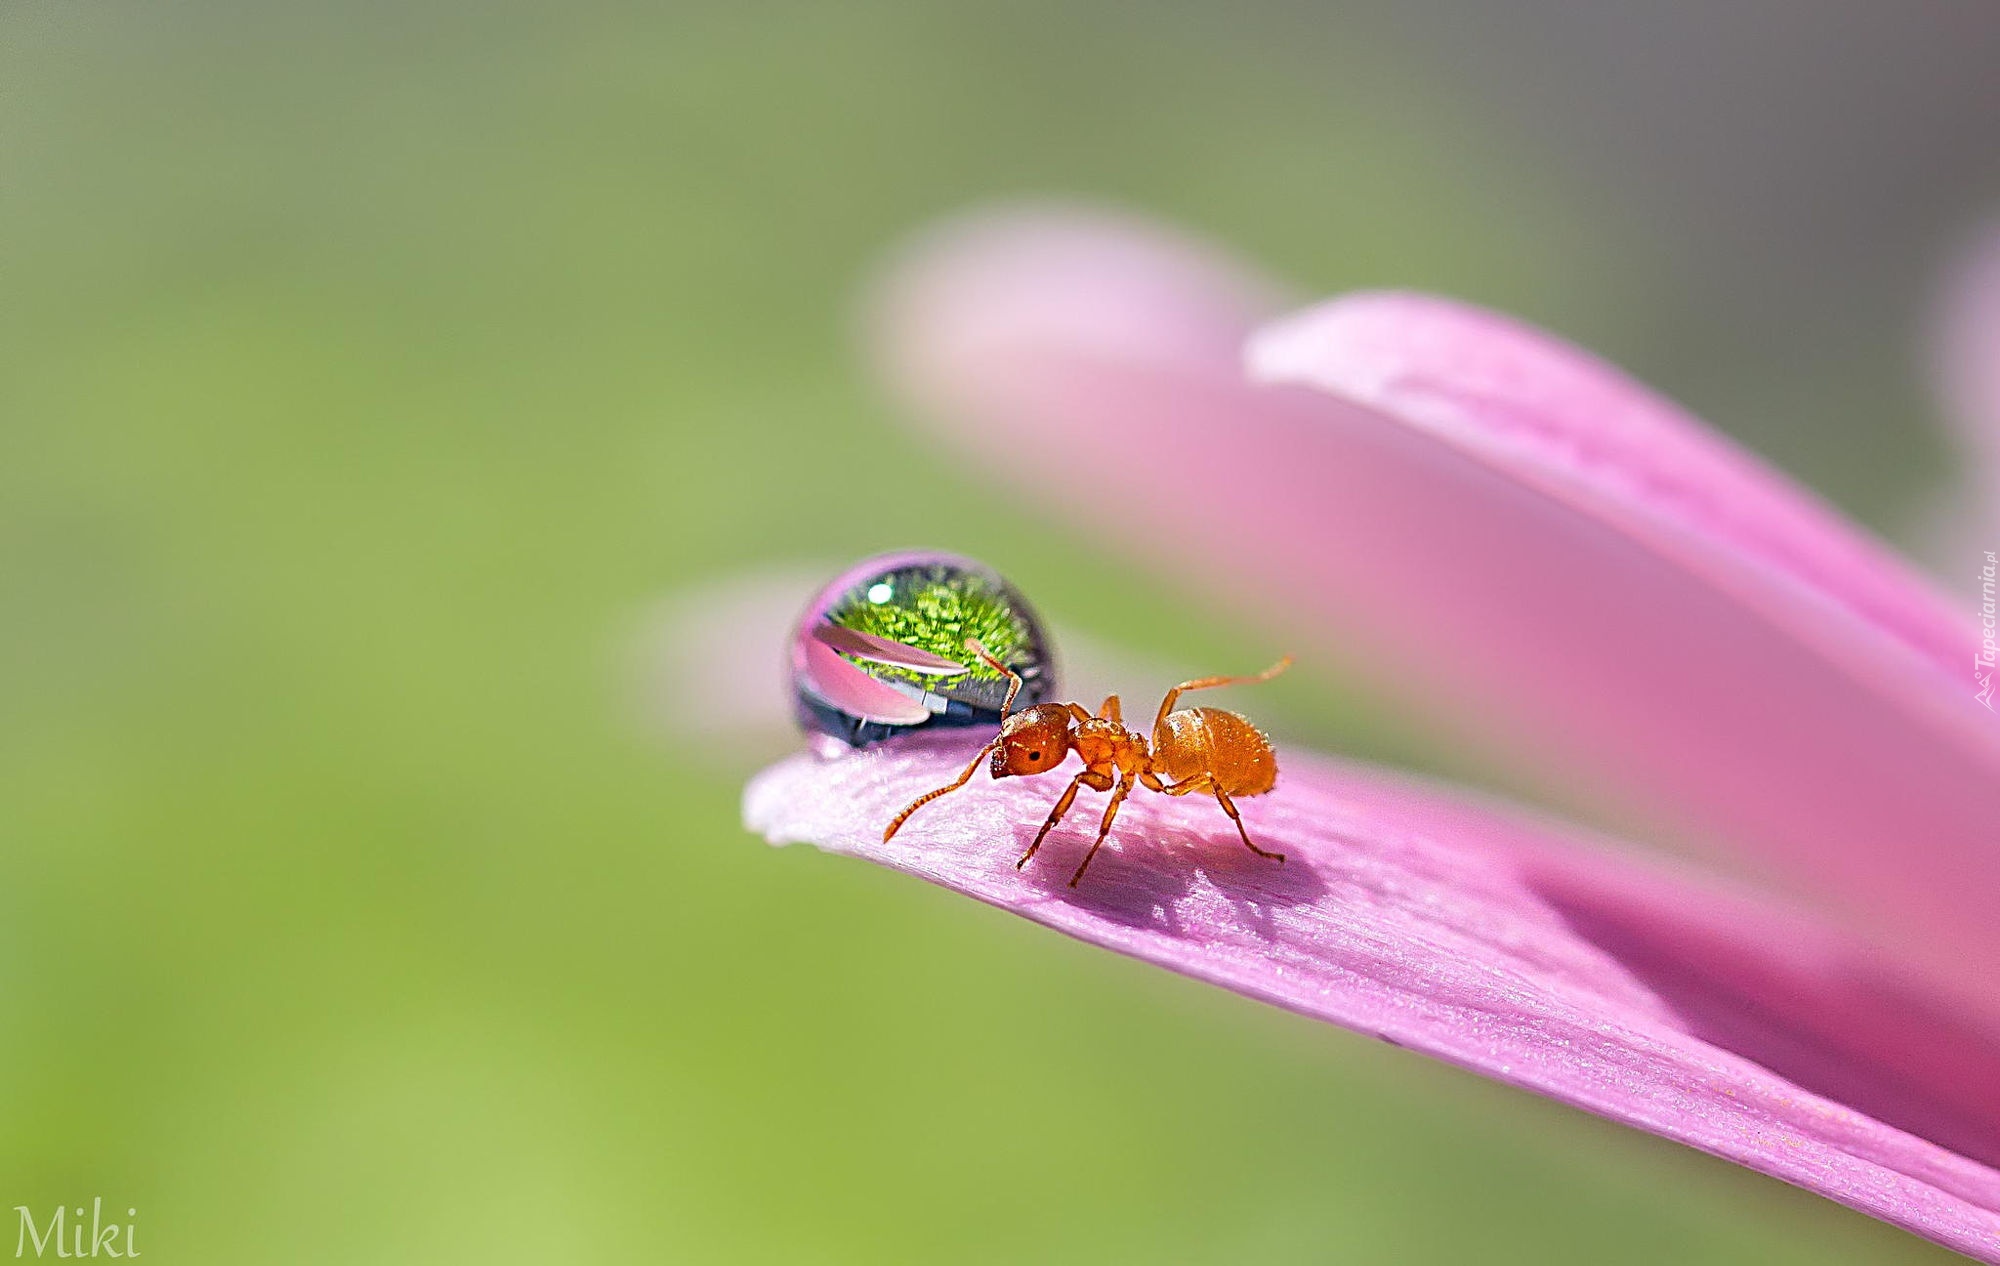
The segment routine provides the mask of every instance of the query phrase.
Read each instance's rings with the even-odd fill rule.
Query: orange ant
[[[992,778],[1043,773],[1055,768],[1073,748],[1086,765],[1061,796],[1016,868],[1024,867],[1073,804],[1079,785],[1112,792],[1095,841],[1068,883],[1075,888],[1107,836],[1117,812],[1136,781],[1157,792],[1177,796],[1209,791],[1235,824],[1245,846],[1258,856],[1282,863],[1285,855],[1260,848],[1250,838],[1231,797],[1265,794],[1274,788],[1277,772],[1275,755],[1269,740],[1240,714],[1210,707],[1174,710],[1183,691],[1268,681],[1292,665],[1289,655],[1265,671],[1251,676],[1219,676],[1183,682],[1167,692],[1158,710],[1150,752],[1146,739],[1123,724],[1119,696],[1111,694],[1094,717],[1077,703],[1042,703],[1015,714],[1010,711],[1023,680],[972,637],[964,645],[1011,680],[1003,705],[1000,734],[982,748],[955,782],[923,795],[902,810],[883,831],[885,843],[922,806],[965,785],[990,752]]]

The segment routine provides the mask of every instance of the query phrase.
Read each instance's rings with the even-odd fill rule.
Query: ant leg
[[[1164,784],[1151,772],[1140,775],[1146,784],[1154,790],[1173,796],[1182,796],[1198,791],[1210,791],[1236,825],[1243,842],[1253,853],[1283,863],[1285,855],[1260,848],[1249,837],[1234,803],[1222,789],[1214,785],[1212,777],[1205,773],[1194,775],[1178,783]]]
[[[956,781],[946,786],[925,794],[908,805],[888,824],[883,833],[883,842],[888,842],[912,814],[924,805],[937,798],[962,787],[968,782],[980,765],[998,745],[1000,740],[996,738],[979,751]]]
[[[1155,733],[1173,710],[1180,694],[1186,691],[1212,688],[1235,684],[1256,684],[1266,682],[1280,674],[1292,665],[1292,659],[1288,654],[1275,664],[1260,673],[1244,676],[1218,676],[1186,681],[1172,688],[1163,699],[1155,722]]]
[[[1121,804],[1133,786],[1134,776],[1128,773],[1122,778],[1105,810],[1097,837],[1069,882],[1069,887],[1076,887],[1106,837]]]
[[[1237,809],[1227,794],[1219,788],[1211,788],[1219,804],[1235,823],[1243,842],[1251,851],[1259,856],[1281,863],[1285,861],[1285,854],[1265,850],[1252,842],[1243,824]]]
[[[1106,698],[1098,713],[1100,718],[1122,723],[1122,709],[1120,699],[1117,694],[1112,694]]]
[[[1024,867],[1038,850],[1047,834],[1058,824],[1070,808],[1080,785],[1087,785],[1098,791],[1108,790],[1111,785],[1110,777],[1087,768],[1073,779],[1054,807],[1025,854],[1017,862],[1017,869]]]
[[[1017,870],[1023,868],[1039,849],[1045,837],[1061,820],[1072,805],[1078,789],[1088,775],[1088,770],[1072,779],[1065,791],[1056,803],[1028,849],[1016,863]]]

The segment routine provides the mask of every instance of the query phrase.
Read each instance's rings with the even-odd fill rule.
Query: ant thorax
[[[1122,770],[1142,770],[1149,766],[1148,744],[1145,738],[1119,721],[1101,718],[1076,723],[1073,745],[1085,766],[1101,768],[1109,765]]]

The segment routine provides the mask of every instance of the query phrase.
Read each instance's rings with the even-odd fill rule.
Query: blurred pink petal
[[[625,651],[627,680],[635,682],[643,726],[691,753],[720,758],[719,763],[743,768],[743,762],[760,762],[797,747],[797,731],[791,720],[787,666],[788,630],[811,593],[833,568],[791,567],[726,578],[674,591],[641,617]]]
[[[1778,474],[1589,354],[1493,313],[1425,295],[1375,292],[1332,301],[1266,326],[1254,334],[1245,355],[1256,381],[1310,387],[1373,409],[1401,424],[1421,430],[1544,493],[1666,553],[1688,555],[1688,568],[1752,567],[1786,586],[1743,583],[1743,600],[1767,605],[1773,619],[1795,621],[1800,639],[1847,637],[1850,629],[1824,619],[1825,602],[1936,665],[1948,683],[1962,686],[1963,618],[1902,563]],[[1785,600],[1791,587],[1807,591],[1817,604],[1803,613]]]
[[[1484,312],[1416,296],[1361,296],[1273,326],[1258,344],[1260,369],[1293,385],[1252,385],[1240,360],[1268,289],[1161,230],[1110,218],[1040,212],[976,223],[934,237],[890,277],[879,309],[880,351],[891,379],[946,438],[1115,543],[1145,554],[1224,610],[1233,602],[1390,670],[1437,714],[1601,807],[1630,808],[1713,854],[1737,848],[1764,871],[1925,963],[1972,1005],[1992,1008],[2000,961],[2000,725],[1972,700],[1972,622],[1865,536],[1770,470],[1583,352]]]
[[[843,660],[838,653],[819,640],[809,640],[803,648],[810,676],[827,701],[857,716],[873,721],[903,725],[924,721],[931,715],[921,702],[897,691]]]
[[[926,675],[957,675],[967,671],[965,665],[889,639],[834,625],[823,625],[812,630],[813,639],[836,651],[865,661],[900,667]]]
[[[2000,222],[1995,222],[1960,255],[1944,290],[1931,334],[1934,375],[1944,416],[1952,424],[1966,462],[1962,477],[1943,491],[1925,522],[1927,541],[1943,575],[1968,585],[1983,603],[1980,587],[1991,553],[2000,552]]]
[[[1994,224],[1964,253],[1948,287],[1935,335],[1938,379],[1947,418],[1958,428],[1969,454],[1979,463],[1988,514],[1987,527],[2000,523],[2000,224]],[[2000,549],[2000,541],[1986,547]]]
[[[1964,1022],[1933,995],[1822,925],[1742,895],[1696,885],[1673,870],[1622,859],[1610,843],[1563,837],[1547,826],[1354,767],[1287,756],[1277,791],[1242,805],[1253,834],[1291,859],[1281,868],[1248,854],[1215,808],[1150,795],[1131,800],[1081,889],[1064,886],[1095,828],[1088,803],[1024,872],[1012,866],[1063,783],[1060,778],[975,781],[914,817],[891,844],[881,827],[905,802],[956,777],[971,748],[960,742],[913,741],[831,762],[796,756],[763,772],[745,792],[746,823],[775,843],[804,841],[903,870],[1077,937],[1298,1012],[1360,1031],[1713,1153],[1806,1188],[1990,1262],[2000,1255],[2000,1041]]]

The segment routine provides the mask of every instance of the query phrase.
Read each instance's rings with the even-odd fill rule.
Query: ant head
[[[1063,705],[1050,703],[1034,706],[1009,716],[1003,724],[1000,740],[992,755],[990,769],[992,778],[1037,774],[1056,767],[1064,760],[1071,746],[1071,715]]]

